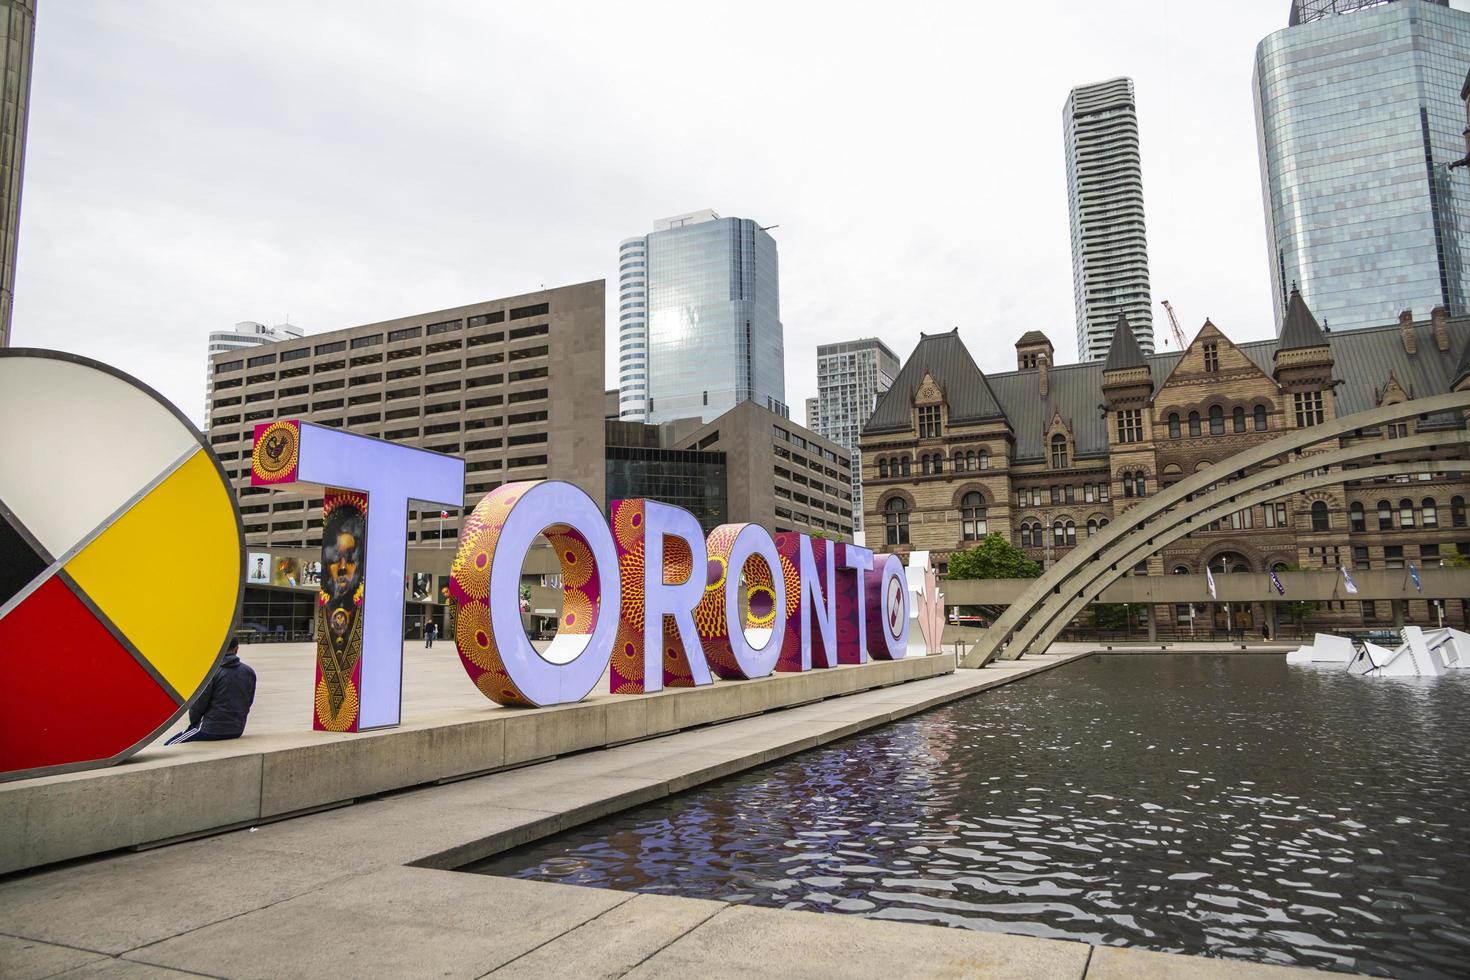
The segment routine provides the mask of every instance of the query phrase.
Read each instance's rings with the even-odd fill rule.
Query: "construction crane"
[[[1186,340],[1171,304],[1168,300],[1163,300],[1162,304],[1168,314],[1173,336],[1181,352],[1185,350],[1187,346]]]

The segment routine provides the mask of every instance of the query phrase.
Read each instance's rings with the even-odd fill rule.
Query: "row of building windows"
[[[1224,410],[1220,405],[1214,405],[1208,411],[1209,435],[1222,435],[1226,433]],[[1257,404],[1252,411],[1252,420],[1254,431],[1268,431],[1268,410],[1264,404]],[[1243,407],[1237,406],[1232,411],[1231,430],[1236,433],[1243,433],[1247,431],[1247,414]],[[1183,434],[1183,427],[1179,413],[1170,413],[1167,417],[1168,435],[1174,439],[1181,438]],[[1189,436],[1199,436],[1203,434],[1201,414],[1191,410],[1187,418]]]
[[[1389,500],[1379,500],[1376,506],[1377,528],[1381,530],[1412,528],[1418,526],[1431,529],[1439,527],[1438,505],[1435,498],[1425,496],[1417,507],[1412,499],[1404,498],[1400,500],[1396,509]],[[1460,528],[1468,526],[1465,498],[1457,495],[1450,502],[1451,527]],[[1353,502],[1349,509],[1350,530],[1357,532],[1366,531],[1366,511],[1362,502]],[[1313,530],[1328,530],[1327,522],[1326,503],[1319,501],[1312,506]],[[1322,526],[1318,526],[1318,507],[1322,508]],[[1418,512],[1418,523],[1416,526],[1416,508]]]
[[[950,456],[953,472],[989,470],[991,457],[986,449],[957,450]],[[908,456],[880,458],[877,464],[879,478],[911,476],[912,464]],[[918,460],[919,474],[924,475],[945,473],[946,456],[941,452],[921,455]]]

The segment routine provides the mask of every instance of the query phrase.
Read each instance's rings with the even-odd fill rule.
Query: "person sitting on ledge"
[[[189,728],[167,739],[166,745],[200,741],[228,740],[240,737],[243,733],[256,688],[256,672],[238,658],[238,640],[231,639],[224,658],[201,695],[189,710]]]

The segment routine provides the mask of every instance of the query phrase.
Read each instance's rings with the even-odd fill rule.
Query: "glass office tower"
[[[752,401],[784,417],[789,417],[784,394],[784,343],[779,311],[777,247],[773,238],[752,219],[722,218],[707,210],[658,221],[646,239],[647,399],[645,418],[652,423],[697,416],[708,422],[744,401]],[[632,418],[628,398],[630,388],[624,387],[620,395],[621,417]]]
[[[1287,27],[1266,37],[1257,47],[1253,78],[1270,266],[1279,334],[1292,284],[1296,282],[1318,318],[1337,330],[1384,324],[1407,308],[1422,317],[1439,304],[1456,314],[1465,311],[1470,287],[1470,175],[1447,166],[1463,154],[1464,108],[1458,94],[1470,63],[1470,13],[1449,8],[1442,0],[1295,0]]]

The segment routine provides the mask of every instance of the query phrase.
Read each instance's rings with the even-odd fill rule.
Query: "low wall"
[[[705,687],[638,696],[597,695],[577,704],[538,709],[496,708],[445,712],[426,722],[348,736],[306,731],[279,732],[220,743],[195,743],[176,753],[131,760],[115,767],[0,784],[0,874],[67,859],[260,822],[404,788],[496,771],[579,751],[606,747],[821,700],[955,672],[954,655],[940,654],[739,681],[720,681]]]

